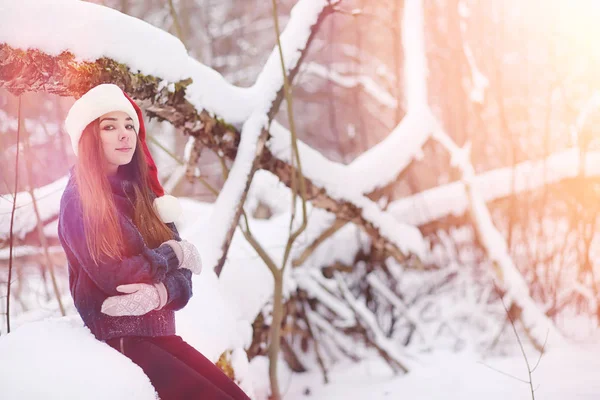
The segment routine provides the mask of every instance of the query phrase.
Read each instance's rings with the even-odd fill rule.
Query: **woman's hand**
[[[202,264],[200,255],[198,251],[195,246],[191,243],[185,240],[183,240],[180,242],[174,240],[170,240],[163,243],[172,247],[179,261],[179,268],[186,268],[190,270],[195,274],[200,274],[202,269]]]
[[[103,303],[101,309],[102,313],[112,316],[136,316],[143,315],[153,310],[162,308],[167,300],[167,293],[164,284],[160,283],[155,285],[149,284],[140,283],[136,284],[129,284],[117,286],[116,290],[127,294],[108,297]]]
[[[195,274],[200,274],[202,269],[202,264],[200,255],[198,251],[195,246],[191,243],[184,240],[180,242],[183,252],[183,257],[182,264],[180,268],[186,268],[190,270]]]

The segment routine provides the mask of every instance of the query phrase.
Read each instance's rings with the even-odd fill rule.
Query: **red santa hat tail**
[[[151,189],[157,196],[153,203],[155,210],[164,223],[174,222],[178,218],[182,211],[179,201],[173,196],[166,194],[158,179],[158,170],[147,145],[145,126],[141,109],[130,96],[123,92],[124,95],[132,105],[137,115],[139,122],[139,129],[138,134],[148,166],[148,179]]]

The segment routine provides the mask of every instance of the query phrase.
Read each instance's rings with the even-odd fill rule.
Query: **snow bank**
[[[147,377],[139,367],[111,347],[95,339],[78,316],[49,319],[24,325],[7,335],[0,338],[0,384],[3,399],[26,400],[30,399],[61,400],[97,399],[132,400],[155,400],[155,391]]]

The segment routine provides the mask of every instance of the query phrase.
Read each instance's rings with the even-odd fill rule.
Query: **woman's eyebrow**
[[[100,119],[99,123],[100,122],[102,122],[106,120],[115,121],[119,120],[118,119],[113,117],[107,117]],[[126,121],[132,121],[132,118],[127,116]]]

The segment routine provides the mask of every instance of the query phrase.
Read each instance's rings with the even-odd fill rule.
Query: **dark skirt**
[[[237,384],[224,374],[218,367],[178,336],[147,337],[129,337],[115,338],[105,341],[109,345],[129,358],[142,369],[149,378],[161,400],[185,399],[222,400],[250,400],[248,396],[239,388]]]

